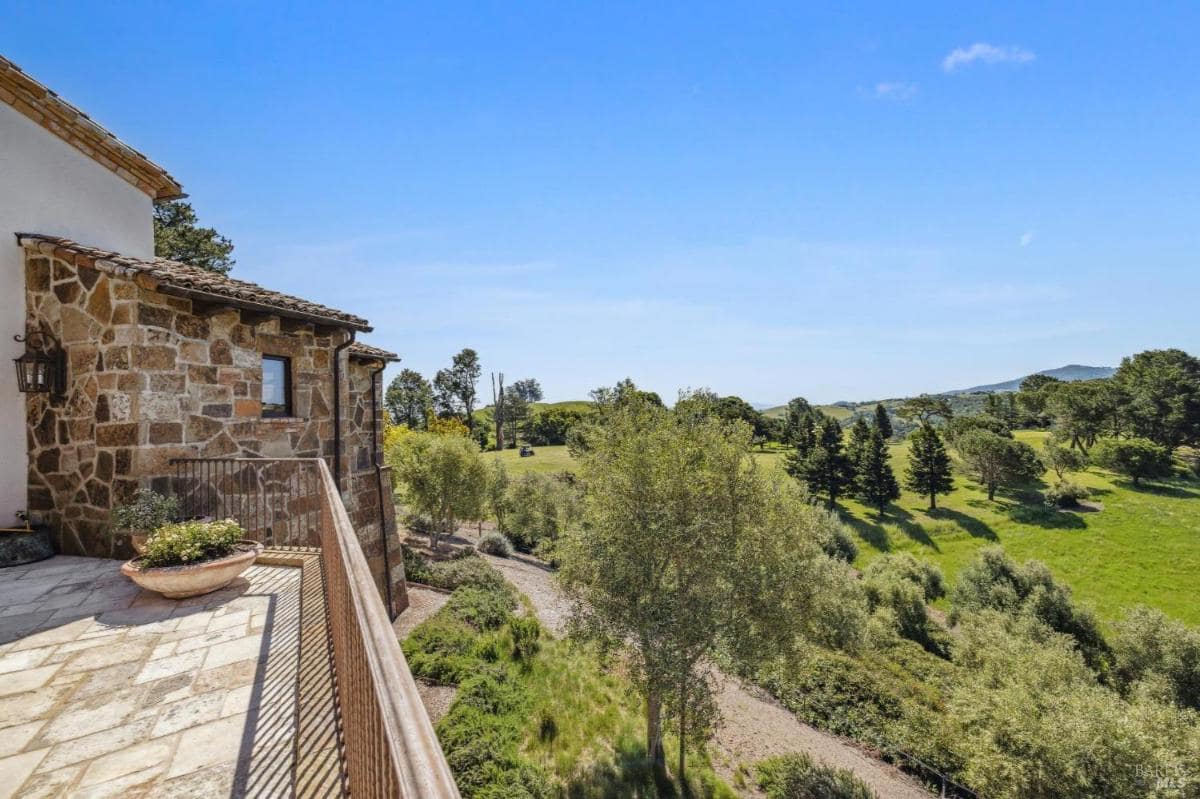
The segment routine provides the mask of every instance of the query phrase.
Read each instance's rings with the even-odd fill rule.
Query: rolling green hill
[[[836,405],[818,405],[813,407],[825,414],[839,421],[843,421],[852,417],[853,413],[853,409],[842,404]],[[769,408],[762,411],[763,415],[769,418],[783,418],[786,412],[786,406],[782,405]]]
[[[882,518],[852,499],[840,502],[842,518],[855,533],[860,547],[859,566],[884,552],[905,551],[938,564],[951,582],[981,547],[998,542],[1017,560],[1040,559],[1072,587],[1077,597],[1094,606],[1104,620],[1113,621],[1134,604],[1147,604],[1189,624],[1200,624],[1200,605],[1194,601],[1194,576],[1200,572],[1200,482],[1182,479],[1134,488],[1128,481],[1095,467],[1071,478],[1089,487],[1099,511],[1062,511],[1044,506],[1036,494],[999,493],[994,503],[968,476],[956,471],[954,492],[938,499],[939,510],[928,513],[926,500],[906,491]],[[571,471],[576,464],[564,447],[538,447],[534,457],[520,459],[515,451],[500,453],[511,473]],[[891,444],[892,464],[898,478],[904,474],[908,444]],[[1015,436],[1037,448],[1047,433],[1040,431],[1019,431]],[[782,452],[754,453],[761,464],[774,466],[781,461]],[[1054,478],[1048,472],[1042,485]]]

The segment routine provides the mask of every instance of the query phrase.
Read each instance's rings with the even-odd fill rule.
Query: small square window
[[[262,417],[292,417],[290,359],[286,357],[264,355],[262,367],[263,376],[262,385]]]

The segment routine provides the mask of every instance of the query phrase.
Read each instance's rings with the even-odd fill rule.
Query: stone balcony
[[[223,591],[177,602],[142,590],[121,575],[118,561],[60,556],[38,563],[0,570],[0,796],[139,797],[340,796],[344,779],[334,711],[333,668],[329,650],[319,568],[304,569],[304,554],[268,556]]]

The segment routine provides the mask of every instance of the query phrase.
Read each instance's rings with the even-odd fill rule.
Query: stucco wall
[[[60,236],[137,257],[153,256],[152,203],[150,197],[8,106],[0,102],[0,526],[11,525],[15,511],[26,508],[25,401],[18,391],[11,359],[22,353],[22,346],[11,339],[14,334],[25,332],[24,253],[13,235],[17,232],[37,232]]]

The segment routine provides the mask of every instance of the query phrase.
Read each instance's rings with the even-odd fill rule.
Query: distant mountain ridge
[[[1075,364],[1071,364],[1062,367],[1041,371],[1034,374],[1049,376],[1067,382],[1108,378],[1114,374],[1116,368],[1104,366],[1090,366]],[[1003,382],[982,385],[960,390],[945,392],[947,394],[990,393],[1017,391],[1024,380],[1031,375],[1028,375]]]

